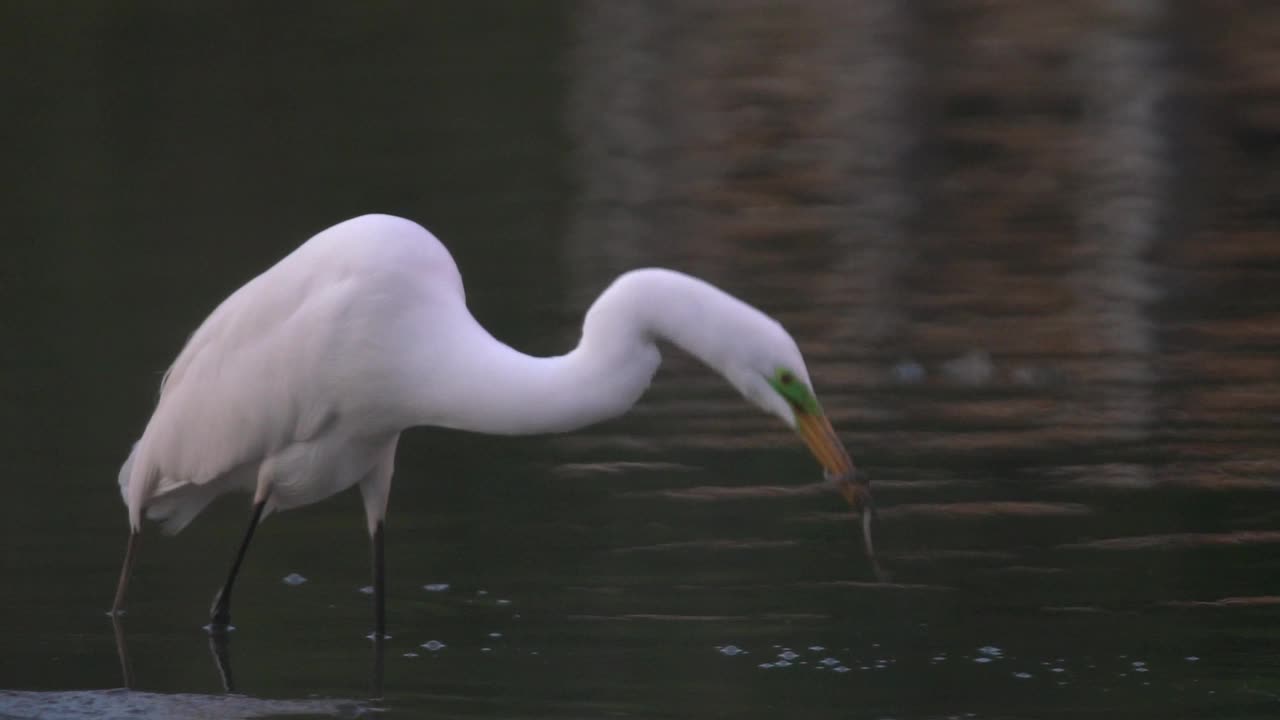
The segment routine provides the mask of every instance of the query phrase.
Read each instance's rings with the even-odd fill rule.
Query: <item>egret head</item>
[[[796,431],[825,471],[828,478],[835,481],[846,499],[855,510],[861,510],[870,501],[865,483],[855,482],[853,463],[833,428],[815,394],[802,356],[790,335],[778,324],[772,323],[768,331],[759,333],[763,340],[754,350],[743,354],[744,361],[730,376],[730,380],[747,398],[767,412],[780,418]]]

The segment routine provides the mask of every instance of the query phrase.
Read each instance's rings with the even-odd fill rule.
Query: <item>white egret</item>
[[[144,515],[160,522],[169,534],[183,529],[213,498],[235,489],[252,493],[252,516],[228,576],[210,611],[214,629],[229,624],[232,587],[257,524],[269,512],[308,505],[358,484],[371,537],[376,638],[385,632],[383,529],[398,437],[408,427],[426,425],[510,435],[567,431],[622,414],[643,394],[660,362],[657,341],[667,341],[691,353],[723,376],[749,400],[796,430],[866,525],[871,501],[866,483],[856,482],[851,462],[814,395],[802,355],[785,328],[760,311],[699,279],[664,269],[636,269],[617,278],[587,311],[579,345],[566,355],[542,358],[525,355],[493,338],[467,311],[461,275],[447,250],[431,233],[407,219],[367,214],[324,230],[225,299],[193,334],[164,377],[155,411],[118,475],[131,530],[112,612],[121,613]]]

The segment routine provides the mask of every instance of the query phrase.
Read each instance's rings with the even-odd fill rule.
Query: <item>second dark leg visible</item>
[[[379,521],[371,537],[371,561],[373,578],[375,627],[375,639],[385,638],[385,578],[384,555],[384,523]]]
[[[211,624],[213,630],[224,630],[230,625],[230,603],[233,587],[248,548],[261,517],[266,503],[265,499],[254,504],[249,524],[230,571],[224,585],[215,597],[211,612]]]

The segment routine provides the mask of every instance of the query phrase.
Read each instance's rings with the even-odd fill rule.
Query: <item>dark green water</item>
[[[4,559],[0,584],[0,718],[349,716],[381,710],[389,717],[1274,717],[1280,710],[1280,460],[1280,245],[1275,241],[1273,83],[1257,62],[1274,14],[1235,6],[1209,16],[1155,1],[1110,14],[1035,3],[936,3],[917,11],[889,1],[721,6],[634,3],[270,4],[243,13],[160,3],[3,3],[0,13],[7,176],[0,298]],[[355,493],[271,518],[261,529],[237,589],[229,695],[202,624],[245,522],[246,498],[225,497],[176,538],[146,533],[123,628],[136,690],[127,693],[107,612],[128,528],[115,474],[150,413],[161,374],[190,332],[221,298],[327,224],[372,210],[418,219],[449,245],[466,279],[471,308],[498,336],[527,351],[552,355],[571,347],[584,308],[618,271],[659,264],[699,274],[776,315],[799,340],[826,408],[877,492],[886,583],[874,583],[847,515],[795,438],[673,349],[651,392],[630,416],[571,436],[504,439],[417,428],[402,439],[388,527],[389,623],[381,701],[369,702],[373,658],[364,518]]]

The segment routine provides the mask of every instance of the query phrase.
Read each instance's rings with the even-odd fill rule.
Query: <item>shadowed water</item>
[[[1265,68],[1277,13],[1235,2],[1210,15],[1158,0],[1126,3],[750,3],[624,3],[272,7],[245,16],[167,5],[8,5],[0,13],[6,93],[20,108],[0,123],[15,138],[6,261],[0,272],[5,463],[0,718],[357,716],[518,717],[1273,717],[1280,709],[1276,627],[1280,614],[1280,460],[1280,250],[1271,200],[1277,79]],[[401,441],[387,533],[389,637],[379,654],[370,641],[368,542],[355,493],[273,517],[260,529],[237,587],[233,633],[219,646],[201,628],[247,517],[245,497],[223,498],[178,537],[146,532],[122,629],[130,692],[107,610],[127,537],[115,472],[150,411],[162,372],[193,328],[221,298],[325,225],[368,210],[399,213],[427,224],[456,255],[474,312],[499,337],[530,353],[555,354],[573,345],[584,309],[618,271],[664,264],[702,276],[774,314],[797,337],[825,408],[876,492],[881,583],[866,562],[855,523],[792,433],[751,408],[717,377],[671,348],[650,392],[631,415],[570,436],[501,439],[416,428]]]

